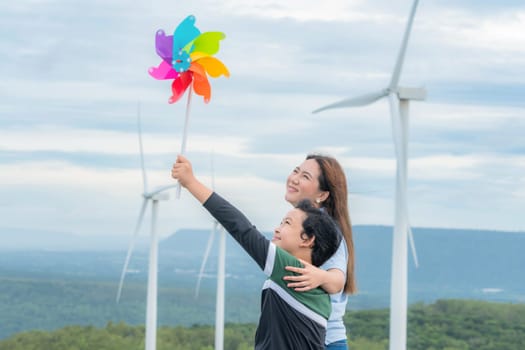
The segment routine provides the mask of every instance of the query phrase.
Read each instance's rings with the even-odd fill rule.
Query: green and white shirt
[[[313,349],[324,349],[327,321],[331,312],[330,296],[323,290],[318,288],[305,292],[297,292],[286,286],[287,282],[282,279],[286,275],[296,275],[285,270],[284,266],[292,266],[303,267],[299,260],[284,250],[276,246],[257,230],[241,212],[214,192],[203,205],[238,242],[256,262],[268,277],[263,286],[261,300],[261,313],[255,339],[255,349],[283,350],[290,349],[306,350]]]

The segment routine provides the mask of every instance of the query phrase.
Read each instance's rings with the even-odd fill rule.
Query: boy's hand
[[[187,187],[189,183],[195,179],[193,174],[191,162],[188,159],[181,155],[178,155],[176,163],[174,163],[172,169],[171,174],[173,178],[178,180],[183,187]]]
[[[177,159],[176,163],[174,163],[172,169],[171,174],[173,178],[179,180],[180,184],[188,190],[200,203],[204,203],[211,195],[212,191],[200,182],[195,177],[192,170],[191,162],[183,156],[179,155]]]

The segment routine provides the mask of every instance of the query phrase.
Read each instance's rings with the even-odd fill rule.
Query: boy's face
[[[303,230],[302,222],[306,219],[306,214],[301,210],[294,208],[288,212],[279,225],[274,231],[274,235],[272,241],[274,244],[289,252],[290,254],[295,255],[296,251],[304,245],[304,241],[301,237]]]

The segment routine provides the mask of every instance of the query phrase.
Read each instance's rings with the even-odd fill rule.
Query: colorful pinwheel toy
[[[173,36],[167,36],[163,30],[157,30],[155,44],[157,54],[163,59],[158,67],[149,68],[149,74],[156,79],[162,80],[173,79],[172,86],[172,95],[167,102],[171,104],[177,102],[189,87],[186,115],[180,153],[185,154],[192,90],[198,95],[203,96],[205,104],[209,102],[211,97],[211,88],[207,75],[216,78],[222,75],[229,77],[229,71],[223,63],[212,55],[219,51],[219,41],[225,38],[224,32],[209,32],[201,33],[195,26],[195,16],[191,15],[183,20],[174,31]],[[177,189],[177,198],[180,198],[180,185]]]
[[[225,38],[224,32],[209,32],[201,33],[195,26],[195,16],[190,15],[181,22],[175,30],[173,35],[167,36],[163,30],[157,30],[156,35],[156,52],[163,59],[158,67],[149,68],[149,74],[156,79],[162,80],[173,79],[172,86],[172,95],[169,99],[169,103],[176,103],[192,84],[193,91],[198,95],[203,96],[205,104],[209,102],[211,97],[211,87],[207,75],[216,78],[222,75],[229,77],[229,72],[225,65],[218,59],[212,56],[219,51],[219,41]]]

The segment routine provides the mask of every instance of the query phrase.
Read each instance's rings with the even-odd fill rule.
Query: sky
[[[290,206],[284,200],[285,178],[311,151],[336,156],[348,176],[350,216],[353,224],[392,225],[394,220],[395,160],[388,104],[385,99],[365,107],[310,113],[315,109],[338,100],[385,88],[389,82],[412,1],[408,0],[327,1],[209,0],[181,1],[67,0],[21,0],[4,3],[0,10],[0,77],[0,228],[73,233],[80,235],[130,236],[140,208],[143,189],[137,133],[137,110],[140,103],[145,161],[149,188],[173,184],[169,171],[181,147],[187,96],[170,106],[170,81],[153,80],[146,71],[160,63],[154,44],[155,32],[161,28],[170,34],[187,15],[195,15],[200,31],[223,31],[226,35],[216,56],[230,69],[230,78],[210,78],[212,97],[208,105],[198,96],[192,96],[186,154],[203,182],[210,185],[213,172],[217,191],[244,211],[256,226],[269,232],[277,225]],[[458,228],[525,231],[525,31],[525,4],[521,1],[484,1],[420,0],[400,80],[402,86],[427,88],[427,100],[410,103],[410,121],[408,191],[410,221],[414,227]],[[160,202],[158,226],[162,238],[181,228],[211,228],[211,218],[184,189],[179,199],[172,190],[170,200]],[[143,231],[148,231],[150,216],[146,215]]]

